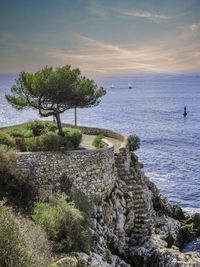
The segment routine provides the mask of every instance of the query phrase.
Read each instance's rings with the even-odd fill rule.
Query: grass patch
[[[92,145],[97,148],[103,148],[104,146],[102,142],[102,140],[104,137],[104,136],[100,134],[101,135],[99,135],[93,140]]]
[[[64,136],[59,136],[58,133],[57,127],[54,123],[50,122],[39,121],[35,120],[37,121],[32,121],[18,126],[14,126],[6,128],[0,130],[0,144],[3,144],[22,152],[31,151],[53,151],[66,150],[77,149],[79,146],[82,138],[82,134],[80,130],[68,128],[63,128]]]

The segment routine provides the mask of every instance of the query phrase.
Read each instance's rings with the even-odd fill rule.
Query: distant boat
[[[114,84],[112,82],[111,88],[115,88]]]
[[[128,87],[129,89],[133,87],[132,86],[131,83],[128,83]]]

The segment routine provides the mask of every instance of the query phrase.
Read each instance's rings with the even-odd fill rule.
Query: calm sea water
[[[183,209],[190,213],[200,212],[200,74],[191,74],[189,75],[125,75],[97,77],[96,81],[99,85],[103,85],[107,89],[107,93],[98,107],[87,109],[78,110],[78,124],[83,125],[94,126],[108,128],[122,132],[129,135],[135,133],[141,138],[141,147],[136,153],[144,164],[144,170],[149,178],[159,186],[162,194],[168,196],[169,200],[180,204]],[[4,74],[6,75],[0,75],[0,126],[11,125],[38,118],[37,113],[31,110],[20,112],[13,109],[5,102],[4,94],[9,91],[17,75]],[[74,114],[71,110],[62,115],[62,122],[74,123]],[[185,104],[187,106],[188,114],[186,118],[182,115]],[[128,89],[129,81],[132,85],[132,89]],[[110,87],[114,82],[115,88]]]

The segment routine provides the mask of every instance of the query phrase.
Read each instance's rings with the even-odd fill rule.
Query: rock
[[[197,233],[197,235],[200,235],[200,214],[195,213],[192,217],[193,221],[193,227]]]

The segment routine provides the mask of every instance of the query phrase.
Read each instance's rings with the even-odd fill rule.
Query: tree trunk
[[[75,127],[77,127],[77,107],[75,105]]]
[[[62,126],[60,118],[60,113],[56,113],[55,115],[57,123],[59,134],[59,135],[64,136],[63,129],[62,131]]]

